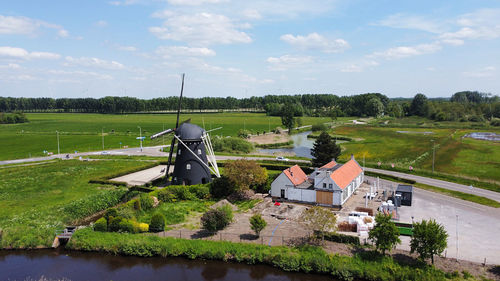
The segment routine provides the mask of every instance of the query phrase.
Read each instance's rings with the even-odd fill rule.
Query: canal
[[[0,251],[0,280],[114,280],[228,280],[244,281],[249,280],[313,280],[317,281],[332,280],[329,276],[322,275],[286,272],[266,265],[250,265],[234,263],[227,263],[218,261],[190,260],[182,258],[162,258],[158,257],[148,258],[117,256],[100,253],[94,253],[59,250],[5,251]]]

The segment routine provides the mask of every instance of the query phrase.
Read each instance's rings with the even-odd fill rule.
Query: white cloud
[[[303,64],[311,63],[314,59],[310,56],[300,56],[286,55],[282,55],[284,56],[276,57],[269,57],[266,61],[270,64],[269,68],[270,70],[281,71],[289,69],[295,67],[299,67],[305,65]]]
[[[184,41],[191,45],[200,45],[204,46],[208,45],[217,44],[250,43],[252,40],[249,35],[244,32],[238,30],[234,22],[226,16],[222,15],[206,13],[198,13],[191,15],[175,15],[167,18],[161,27],[150,27],[149,31],[161,39],[167,40]]]
[[[373,67],[379,65],[379,63],[375,61],[371,60],[363,60],[363,61],[355,63],[349,64],[345,66],[340,69],[341,72],[345,72],[349,73],[352,72],[363,72],[366,68],[371,67]]]
[[[444,23],[434,20],[428,19],[424,17],[420,16],[415,16],[399,13],[390,16],[374,24],[377,25],[384,26],[394,28],[407,29],[411,29],[420,30],[432,33],[440,33],[444,31]]]
[[[18,64],[12,63],[10,63],[6,65],[0,65],[0,69],[19,69],[22,67]]]
[[[66,62],[65,65],[68,66],[76,65],[88,67],[93,67],[107,69],[115,70],[124,69],[125,67],[124,65],[118,62],[114,61],[109,61],[91,57],[86,57],[74,58],[70,56],[66,56],[68,57],[65,57]]]
[[[381,52],[375,52],[367,57],[371,58],[381,58],[389,60],[403,58],[420,55],[434,53],[442,49],[441,45],[437,43],[432,43],[430,44],[421,44],[414,46],[402,46],[391,48]]]
[[[495,76],[496,70],[497,69],[493,66],[487,66],[489,67],[485,67],[476,71],[474,71],[462,72],[463,75],[467,77],[478,78],[491,77]]]
[[[48,73],[53,75],[62,76],[71,76],[83,78],[87,78],[105,80],[110,80],[114,78],[111,75],[98,73],[97,72],[79,71],[75,71],[55,70],[49,70]]]
[[[319,50],[325,53],[334,53],[341,52],[350,47],[349,46],[348,42],[343,39],[328,39],[318,33],[314,32],[309,34],[306,36],[287,34],[281,36],[280,39],[290,44],[291,45],[303,50],[311,49],[314,50]]]
[[[201,48],[181,46],[161,46],[156,49],[155,53],[165,58],[169,58],[173,56],[188,56],[192,57],[192,56],[196,57],[215,56],[216,54],[217,53],[213,50],[208,48]]]
[[[126,6],[141,3],[141,1],[139,0],[125,0],[123,1],[111,1],[107,3],[114,6]]]
[[[106,27],[108,24],[108,22],[104,20],[100,20],[94,23],[94,25],[98,27]]]
[[[132,46],[118,46],[117,48],[122,51],[134,52],[138,50],[136,47]]]
[[[262,16],[260,12],[258,10],[254,9],[246,9],[242,11],[242,14],[244,18],[252,20],[258,20],[262,18]]]
[[[204,4],[217,4],[227,2],[229,2],[229,0],[167,0],[168,3],[174,5],[196,6],[198,6]]]
[[[27,17],[17,16],[6,16],[0,15],[0,34],[11,34],[32,35],[36,35],[40,28],[46,28],[53,29],[57,30],[57,34],[61,37],[65,37],[69,36],[69,32],[59,25],[48,23],[44,21],[33,19]]]
[[[23,59],[59,59],[60,55],[55,53],[45,52],[29,52],[26,50],[22,48],[3,46],[4,47],[0,47],[0,57],[5,57]]]

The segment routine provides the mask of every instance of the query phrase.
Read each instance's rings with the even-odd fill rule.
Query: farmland
[[[140,142],[135,138],[139,136],[139,125],[143,135],[149,136],[164,129],[175,127],[176,114],[136,114],[122,115],[100,114],[73,114],[41,113],[39,114],[26,114],[30,123],[0,125],[0,160],[43,156],[43,150],[57,153],[57,140],[56,131],[59,131],[61,153],[65,153],[102,150],[102,132],[104,132],[104,149],[115,149],[121,146],[138,147]],[[193,123],[203,127],[207,130],[223,127],[212,134],[226,136],[236,136],[240,129],[263,132],[281,125],[280,117],[268,117],[264,114],[252,113],[213,113],[209,114],[181,114],[180,122],[189,119]],[[330,118],[302,117],[303,125],[309,125],[322,122],[329,122]],[[168,144],[168,138],[161,138],[152,142],[146,137],[144,145],[155,145]]]
[[[112,186],[89,184],[89,179],[127,171],[147,166],[149,162],[135,161],[92,161],[60,160],[55,162],[31,166],[20,166],[0,169],[0,221],[0,227],[3,231],[1,242],[2,247],[34,247],[40,245],[49,246],[52,242],[55,230],[60,229],[66,224],[118,203],[122,196],[128,191]]]

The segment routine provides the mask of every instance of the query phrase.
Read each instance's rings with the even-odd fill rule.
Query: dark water
[[[39,280],[43,277],[47,280],[235,280],[239,281],[252,280],[312,280],[316,281],[333,280],[328,276],[322,275],[285,272],[267,265],[249,265],[214,261],[192,260],[180,258],[147,258],[116,256],[98,253],[90,253],[67,251],[41,250],[33,251],[0,251],[0,280]]]
[[[308,139],[307,136],[312,132],[310,131],[300,133],[291,135],[292,140],[294,141],[294,148],[287,148],[265,149],[259,149],[259,152],[267,154],[284,153],[292,153],[298,156],[303,157],[312,158],[311,151],[312,146],[313,148],[314,139]]]

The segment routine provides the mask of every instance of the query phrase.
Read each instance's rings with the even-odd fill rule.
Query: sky
[[[500,94],[500,1],[466,0],[432,1],[290,0],[171,0],[57,1],[10,1],[2,0],[0,7],[0,96],[71,98],[114,96],[129,96],[147,99],[178,95],[180,90],[180,75],[185,72],[185,97],[234,97],[239,98],[272,94],[335,94],[340,96],[376,92],[392,97],[412,97],[418,92],[430,97],[448,97],[457,91],[474,90],[496,94]]]

